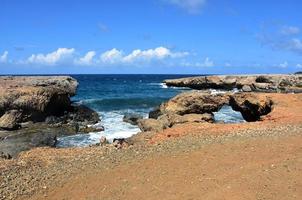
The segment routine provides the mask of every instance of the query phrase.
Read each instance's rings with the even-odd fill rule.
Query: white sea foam
[[[222,121],[226,123],[240,123],[245,122],[245,121],[242,116],[240,112],[235,111],[230,107],[232,106],[223,106],[218,112],[214,112],[214,117],[215,121]]]
[[[168,86],[164,83],[160,83],[161,88],[168,88]]]
[[[225,94],[226,92],[230,92],[234,94],[235,93],[237,93],[241,91],[236,88],[233,89],[231,91],[221,90],[213,89],[209,89],[210,93],[215,95],[216,94]]]
[[[126,111],[113,111],[111,112],[104,112],[100,113],[101,119],[102,119],[100,123],[90,126],[104,126],[105,130],[105,131],[93,133],[85,134],[80,134],[69,136],[59,137],[58,140],[58,147],[70,147],[74,146],[78,147],[89,146],[87,145],[98,143],[101,137],[105,136],[110,143],[115,138],[126,138],[130,137],[135,134],[136,134],[141,131],[138,127],[122,121],[124,115],[122,114]],[[142,116],[147,117],[147,113],[143,113],[143,111],[139,111],[142,112],[139,114],[145,114]]]

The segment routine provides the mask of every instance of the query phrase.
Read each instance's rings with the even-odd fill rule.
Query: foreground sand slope
[[[130,164],[122,164],[110,170],[91,170],[89,167],[85,173],[75,175],[61,186],[53,188],[43,194],[34,195],[31,199],[78,199],[193,199],[242,199],[246,200],[251,199],[300,199],[302,195],[302,146],[301,148],[302,138],[300,134],[299,136],[268,138],[259,138],[251,140],[238,140],[208,145],[200,149],[189,152],[174,153],[167,155],[159,155],[153,156],[142,161],[136,160]]]

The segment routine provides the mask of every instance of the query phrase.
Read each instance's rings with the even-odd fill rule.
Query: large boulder
[[[0,129],[7,130],[15,130],[21,127],[19,123],[21,118],[21,113],[19,111],[15,110],[9,110],[11,111],[7,111],[0,119]]]
[[[0,116],[4,114],[6,111],[13,110],[18,110],[22,112],[22,121],[44,121],[47,116],[54,115],[62,115],[66,111],[70,110],[70,97],[75,95],[76,89],[78,84],[76,80],[70,77],[66,76],[23,76],[13,77],[5,76],[0,78]]]
[[[260,119],[262,115],[265,115],[271,112],[273,104],[272,100],[269,98],[264,94],[254,95],[255,94],[250,94],[238,93],[240,94],[235,94],[231,96],[230,97],[230,103],[229,103],[235,111],[239,111],[242,115],[245,120],[249,122],[254,121],[256,121]]]
[[[228,95],[220,94],[213,95],[209,93],[205,93],[197,91],[190,91],[192,92],[188,92],[182,93],[171,99],[167,102],[163,104],[160,106],[160,110],[162,114],[172,113],[180,115],[191,114],[197,114],[210,113],[218,111],[223,105],[228,104],[229,100],[229,96]]]
[[[141,119],[143,120],[138,120],[138,125],[141,130],[141,131],[145,132],[149,131],[156,132],[163,131],[161,130],[165,129],[165,126],[162,121],[154,119]]]
[[[162,123],[164,128],[169,128],[177,124],[192,123],[199,123],[210,122],[214,122],[214,118],[213,114],[206,113],[202,114],[189,114],[181,115],[170,113],[169,114],[165,114],[160,116],[157,120],[161,122]]]
[[[133,125],[137,125],[138,124],[138,120],[142,119],[144,118],[140,115],[136,114],[127,114],[123,117],[123,121],[127,123],[129,123]]]
[[[72,119],[73,121],[80,122],[84,123],[84,125],[88,125],[97,123],[99,121],[99,117],[98,113],[93,110],[90,108],[84,105],[73,105],[71,110],[68,115],[68,117]]]

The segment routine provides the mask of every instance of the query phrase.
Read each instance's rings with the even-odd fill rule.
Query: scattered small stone
[[[108,144],[108,142],[105,136],[102,136],[100,139],[100,146],[106,146],[104,145]]]
[[[12,156],[8,153],[1,152],[0,154],[0,158],[7,159],[12,159]]]
[[[245,92],[252,92],[252,90],[250,86],[249,85],[245,85],[242,87],[242,91]]]

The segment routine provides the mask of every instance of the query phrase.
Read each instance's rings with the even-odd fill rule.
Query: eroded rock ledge
[[[236,88],[241,89],[245,92],[267,92],[290,93],[302,93],[302,74],[296,74],[294,75],[248,75],[220,76],[203,76],[175,79],[167,80],[163,81],[167,86],[182,87],[188,87],[194,89],[219,89],[230,90]]]
[[[4,76],[0,78],[0,153],[7,157],[16,155],[20,151],[29,149],[38,146],[55,146],[56,142],[56,137],[60,135],[71,134],[75,134],[79,132],[88,132],[93,131],[88,125],[97,123],[99,119],[98,113],[82,105],[73,105],[70,98],[75,95],[78,84],[76,80],[68,76]]]
[[[170,128],[176,125],[187,123],[202,123],[207,122],[214,123],[214,117],[213,112],[218,112],[223,105],[230,105],[235,110],[241,112],[244,119],[249,122],[257,121],[261,119],[261,116],[265,115],[271,112],[273,105],[272,100],[264,94],[246,93],[240,93],[210,94],[209,92],[191,91],[189,92],[181,93],[168,101],[160,105],[160,107],[150,113],[150,119],[139,120],[139,126],[142,131],[153,131],[157,132],[167,128]]]

